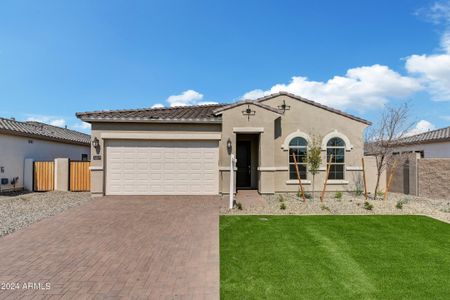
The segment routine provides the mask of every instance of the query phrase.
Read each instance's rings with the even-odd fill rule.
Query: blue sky
[[[2,0],[0,6],[0,117],[15,117],[20,120],[34,119],[88,131],[73,115],[78,111],[148,107],[158,104],[165,105],[236,101],[245,97],[253,98],[280,90],[286,90],[363,117],[375,122],[384,104],[394,105],[409,100],[412,107],[412,120],[420,122],[417,131],[450,126],[450,1],[233,1],[40,1]]]

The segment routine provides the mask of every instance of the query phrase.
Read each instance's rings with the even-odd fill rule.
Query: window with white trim
[[[330,169],[328,177],[329,180],[343,180],[345,172],[345,142],[340,138],[335,137],[330,139],[327,143],[327,165],[329,164],[330,166]],[[331,154],[332,156],[331,164],[330,165],[330,158]]]
[[[294,153],[301,179],[307,179],[307,140],[301,137],[295,137],[290,141],[289,146],[289,180],[298,180],[293,155]]]

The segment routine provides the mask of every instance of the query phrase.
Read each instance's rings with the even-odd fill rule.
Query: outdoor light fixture
[[[246,116],[247,116],[248,120],[250,119],[250,116],[254,116],[256,113],[256,111],[251,109],[249,104],[246,109],[242,111],[242,114]]]
[[[95,148],[99,148],[100,146],[99,141],[97,137],[96,136],[92,142],[92,146]]]
[[[228,138],[227,142],[226,146],[227,144],[227,150],[230,155],[231,153],[232,147],[232,143],[230,139],[231,138]]]

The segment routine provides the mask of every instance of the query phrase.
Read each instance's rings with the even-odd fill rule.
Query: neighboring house
[[[210,195],[230,193],[230,153],[237,157],[236,189],[255,189],[264,194],[279,192],[296,192],[299,188],[291,153],[296,153],[303,184],[306,190],[311,190],[311,176],[307,171],[305,160],[308,145],[314,135],[321,138],[323,164],[320,172],[316,177],[316,190],[323,186],[326,168],[327,154],[334,157],[328,182],[328,190],[354,190],[361,182],[361,159],[363,155],[363,131],[371,122],[289,93],[282,92],[252,101],[243,101],[229,105],[223,104],[165,108],[101,111],[77,113],[78,118],[92,124],[92,136],[93,140],[91,175],[91,192],[95,195]]]
[[[434,198],[448,198],[450,193],[450,127],[447,127],[403,138],[398,141],[398,146],[393,149],[394,155],[401,155],[395,168],[390,190],[394,192]],[[387,171],[392,172],[393,167]]]
[[[0,186],[1,191],[13,189],[12,180],[18,178],[14,188],[23,188],[24,168],[24,163],[25,159],[33,159],[36,161],[44,161],[53,160],[56,158],[68,158],[74,160],[89,160],[90,152],[90,136],[79,132],[42,123],[32,121],[24,122],[20,122],[13,119],[0,118],[0,178],[3,182]]]
[[[449,127],[438,129],[415,135],[403,138],[399,142],[400,145],[393,150],[397,153],[419,153],[422,158],[450,158],[450,125]]]

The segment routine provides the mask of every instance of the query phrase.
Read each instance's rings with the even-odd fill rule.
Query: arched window
[[[327,165],[330,160],[330,156],[332,155],[332,157],[328,179],[335,180],[340,180],[344,179],[345,169],[345,156],[346,146],[344,141],[341,138],[335,137],[330,139],[327,143]]]
[[[307,142],[305,138],[299,137],[295,137],[290,141],[289,146],[289,179],[294,180],[298,180],[293,155],[294,153],[301,179],[307,179],[307,165],[306,161],[307,157]]]

